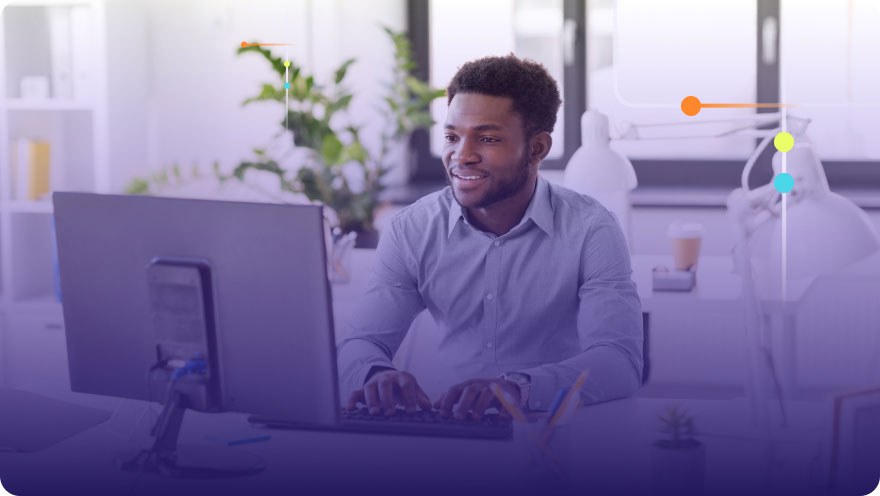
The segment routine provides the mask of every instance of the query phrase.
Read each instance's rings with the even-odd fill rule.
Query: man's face
[[[445,128],[445,141],[442,158],[455,199],[464,208],[486,208],[515,195],[530,185],[537,172],[537,164],[530,163],[522,118],[513,111],[513,101],[509,98],[473,93],[458,93],[449,105]]]

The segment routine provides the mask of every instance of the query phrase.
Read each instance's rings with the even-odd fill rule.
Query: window
[[[880,160],[880,118],[880,70],[877,61],[877,52],[880,47],[880,3],[875,0],[851,0],[832,2],[820,0],[783,0],[781,7],[781,91],[785,100],[798,105],[793,113],[813,119],[807,131],[823,160]]]
[[[563,101],[553,134],[554,145],[543,167],[562,168],[579,144],[579,119],[585,108],[584,78],[585,62],[583,37],[585,16],[583,3],[569,0],[456,0],[429,1],[410,0],[410,29],[416,54],[426,54],[420,61],[423,78],[426,74],[432,86],[445,87],[460,65],[472,59],[490,55],[503,55],[513,52],[522,57],[540,61],[559,83]],[[447,104],[446,99],[437,99],[432,107],[432,116],[437,123],[427,137],[416,137],[419,160],[415,180],[436,180],[444,177],[439,158],[441,149]]]
[[[695,95],[705,102],[785,102],[799,105],[790,110],[791,114],[814,119],[807,132],[822,159],[832,187],[880,186],[880,141],[872,138],[880,133],[880,71],[872,62],[880,46],[880,32],[872,28],[880,22],[880,4],[874,0],[827,1],[823,0],[664,0],[599,0],[431,1],[409,0],[411,29],[420,60],[435,85],[445,85],[459,63],[485,54],[514,52],[542,61],[555,76],[562,72],[564,107],[560,117],[561,153],[545,164],[544,168],[562,168],[580,143],[579,118],[584,109],[593,108],[609,115],[614,131],[622,130],[627,122],[643,124],[687,121],[679,106],[683,96]],[[632,159],[642,186],[682,186],[731,188],[739,185],[744,159],[754,150],[757,140],[747,135],[708,139],[615,141],[613,145]],[[436,153],[432,153],[426,137],[417,146],[420,156],[416,179],[443,179]],[[736,126],[726,121],[709,126],[672,128],[672,133],[714,135]],[[768,164],[758,166],[752,178],[753,185],[768,183],[771,172]],[[712,112],[722,118],[754,115],[754,109],[728,109]],[[445,102],[437,102],[435,119],[442,121]],[[443,132],[433,131],[438,140]]]
[[[756,12],[754,3],[741,0],[665,0],[605,0],[589,2],[588,46],[588,107],[606,114],[618,130],[626,122],[641,124],[695,122],[680,111],[680,102],[686,95],[695,95],[707,102],[756,102],[755,84]],[[615,140],[612,145],[631,159],[735,159],[744,161],[754,149],[754,139],[746,136],[734,136],[717,139],[671,139]],[[663,136],[714,135],[734,127],[729,123],[720,123],[709,127],[677,126],[665,128]],[[720,117],[747,116],[755,114],[751,109],[726,109],[713,111]]]

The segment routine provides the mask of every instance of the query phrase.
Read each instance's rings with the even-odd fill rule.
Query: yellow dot
[[[289,60],[285,60],[284,63],[284,67],[290,67],[291,63]]]
[[[794,144],[794,138],[790,133],[786,132],[780,132],[775,136],[774,140],[774,144],[777,150],[781,152],[787,152],[791,150]]]

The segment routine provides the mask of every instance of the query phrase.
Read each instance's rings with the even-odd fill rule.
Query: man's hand
[[[494,382],[504,394],[517,406],[520,402],[520,391],[516,385],[503,379],[494,378],[492,379],[473,379],[453,386],[433,405],[440,410],[441,415],[446,416],[453,415],[458,419],[464,419],[469,415],[474,419],[481,419],[488,409],[493,407],[497,409],[503,414],[510,415],[499,402],[490,387]]]
[[[425,392],[421,389],[413,375],[407,372],[391,369],[387,369],[373,374],[367,381],[362,389],[352,392],[347,405],[348,410],[356,409],[358,403],[365,404],[369,411],[370,415],[395,415],[398,405],[403,406],[407,413],[415,413],[418,407],[424,410],[431,410],[431,403]]]

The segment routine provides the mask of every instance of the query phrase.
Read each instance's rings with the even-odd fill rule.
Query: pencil
[[[522,422],[526,422],[525,416],[518,406],[511,403],[497,384],[491,383],[489,387],[506,411],[512,416],[515,421]]]

